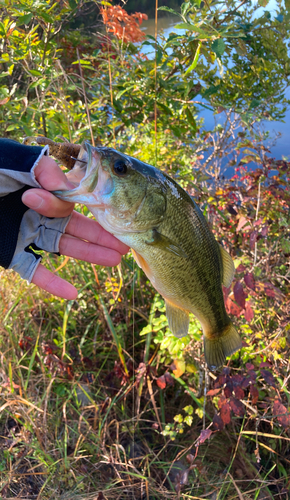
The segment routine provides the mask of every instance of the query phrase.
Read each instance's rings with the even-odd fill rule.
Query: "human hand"
[[[71,214],[71,218],[66,227],[65,232],[60,240],[59,247],[60,254],[95,264],[107,266],[114,266],[120,263],[121,256],[128,252],[129,248],[105,230],[95,221],[84,216],[73,210],[75,204],[60,200],[48,191],[60,189],[70,189],[74,186],[68,182],[64,173],[52,158],[43,156],[35,169],[35,178],[44,189],[28,189],[22,196],[23,203],[40,214],[49,217],[66,217]],[[71,300],[76,298],[78,293],[74,286],[39,264],[32,279],[32,283],[54,295]]]

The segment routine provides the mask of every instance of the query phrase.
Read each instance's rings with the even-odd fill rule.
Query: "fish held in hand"
[[[133,254],[138,264],[142,268],[156,290],[164,297],[169,327],[175,336],[180,337],[187,335],[189,323],[189,313],[193,313],[201,323],[204,336],[204,355],[209,368],[213,370],[223,365],[225,358],[241,348],[241,340],[225,309],[222,288],[222,284],[230,287],[234,274],[234,265],[230,256],[216,241],[203,215],[193,199],[170,177],[152,166],[109,148],[92,146],[85,142],[80,152],[79,159],[72,171],[68,173],[68,179],[76,185],[75,189],[55,192],[56,196],[67,201],[77,202],[86,205],[104,229],[132,248]]]

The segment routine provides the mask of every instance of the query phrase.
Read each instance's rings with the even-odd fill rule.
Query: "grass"
[[[130,257],[126,257],[120,269],[109,270],[69,260],[61,271],[62,276],[76,282],[80,290],[78,300],[70,303],[50,296],[32,286],[28,286],[10,271],[1,271],[1,331],[0,448],[1,498],[42,499],[99,499],[196,499],[219,500],[242,499],[246,500],[287,499],[289,491],[290,439],[289,432],[274,421],[271,411],[271,388],[261,382],[258,408],[245,399],[246,411],[243,418],[232,417],[230,423],[196,448],[197,441],[204,426],[210,427],[218,406],[216,398],[198,399],[198,371],[171,378],[173,383],[162,389],[157,385],[158,377],[166,371],[171,373],[170,364],[179,353],[172,354],[154,343],[156,337],[166,330],[162,325],[162,304]],[[183,423],[178,427],[173,417],[185,415],[183,409],[189,405],[193,407],[192,424]],[[188,352],[198,352],[201,348],[200,335],[194,330]],[[282,360],[275,361],[280,367],[280,387],[288,375],[289,365]],[[55,269],[62,260],[49,257],[46,265]],[[232,363],[234,373],[238,373],[242,358],[236,356]],[[170,424],[173,432],[169,437],[160,433]],[[149,324],[150,335],[138,335]],[[283,390],[288,398],[287,383]],[[288,356],[288,346],[283,353]]]

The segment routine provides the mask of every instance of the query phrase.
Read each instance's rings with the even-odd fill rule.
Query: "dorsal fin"
[[[231,284],[233,280],[235,272],[234,262],[228,252],[220,245],[219,246],[222,260],[223,268],[223,273],[222,282],[224,286],[228,288]]]

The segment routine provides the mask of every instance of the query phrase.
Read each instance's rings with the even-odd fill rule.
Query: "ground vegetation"
[[[204,499],[285,500],[289,497],[290,429],[290,355],[290,233],[290,164],[287,158],[273,158],[262,126],[263,120],[282,120],[289,103],[285,97],[290,75],[289,57],[290,1],[278,2],[275,14],[267,11],[267,0],[254,4],[244,1],[213,2],[187,1],[174,13],[179,19],[176,29],[169,36],[147,37],[141,32],[144,13],[126,12],[126,7],[102,2],[0,1],[0,135],[16,139],[39,135],[79,143],[85,140],[119,149],[167,172],[195,197],[215,235],[233,257],[236,269],[235,281],[224,293],[226,306],[243,338],[243,346],[218,373],[208,373],[203,360],[201,328],[192,316],[189,335],[182,339],[174,338],[167,326],[164,303],[129,254],[118,268],[108,269],[52,255],[44,256],[45,265],[79,286],[78,300],[67,302],[28,286],[10,271],[1,271],[0,446],[1,498],[32,499]],[[94,33],[84,27],[75,28],[80,12],[93,12],[98,22]],[[205,107],[216,116],[216,126],[206,130],[202,117]],[[76,208],[89,216],[85,206]]]

